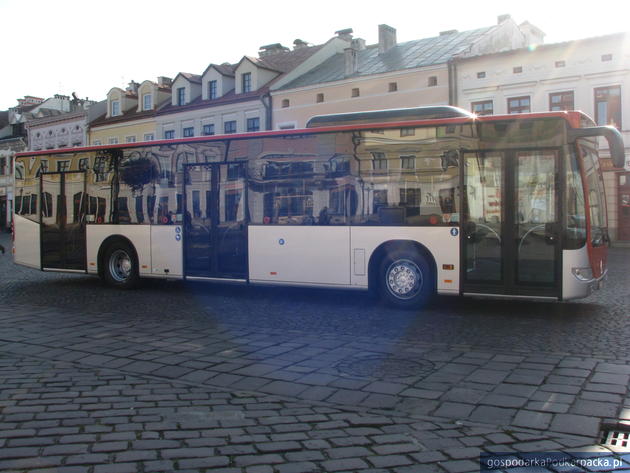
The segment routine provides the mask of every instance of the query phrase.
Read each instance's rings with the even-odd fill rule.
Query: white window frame
[[[111,116],[114,117],[114,116],[118,116],[121,114],[120,107],[120,101],[118,100],[113,100],[111,103]]]
[[[142,98],[143,102],[143,110],[151,110],[153,107],[152,93],[147,93],[142,95],[144,96]]]

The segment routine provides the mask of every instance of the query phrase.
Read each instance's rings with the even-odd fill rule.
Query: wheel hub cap
[[[422,285],[422,276],[418,267],[414,262],[406,260],[400,260],[393,263],[389,268],[387,274],[387,286],[390,292],[395,296],[402,299],[408,299],[414,297],[419,291]]]
[[[126,252],[122,250],[118,250],[112,254],[109,265],[110,271],[111,276],[116,280],[120,282],[124,281],[130,277],[132,269],[132,264],[130,256]]]

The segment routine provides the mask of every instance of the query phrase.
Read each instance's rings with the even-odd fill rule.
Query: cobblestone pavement
[[[134,471],[321,472],[325,471],[454,472],[479,471],[479,452],[521,453],[547,451],[610,451],[598,445],[601,427],[630,421],[628,319],[630,250],[612,249],[609,286],[582,302],[552,304],[441,298],[421,313],[388,309],[363,295],[330,291],[255,288],[149,281],[138,291],[114,291],[87,276],[43,273],[13,265],[9,256],[0,259],[0,471]],[[630,470],[630,457],[616,456]],[[11,247],[5,236],[0,236],[0,244]]]

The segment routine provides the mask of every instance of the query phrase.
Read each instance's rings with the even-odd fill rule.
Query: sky
[[[559,0],[457,0],[439,1],[357,0],[266,1],[178,0],[0,0],[0,27],[3,43],[0,65],[0,111],[17,105],[17,99],[27,95],[45,98],[58,94],[69,95],[75,92],[78,97],[102,101],[112,87],[126,87],[129,81],[156,80],[158,76],[175,77],[178,72],[201,74],[210,63],[238,62],[244,55],[256,56],[260,46],[277,42],[291,48],[296,38],[318,45],[331,38],[338,29],[353,28],[355,37],[364,38],[369,45],[378,42],[378,25],[384,23],[396,28],[398,42],[436,36],[442,31],[455,29],[461,31],[494,25],[499,15],[510,14],[517,23],[528,21],[546,32],[545,44],[621,32],[630,30],[630,0],[610,0],[599,3]]]

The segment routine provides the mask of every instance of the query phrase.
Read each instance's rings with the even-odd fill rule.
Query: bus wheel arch
[[[136,249],[130,240],[124,236],[120,235],[111,235],[102,242],[98,254],[98,274],[107,284],[118,288],[129,289],[136,287],[139,281],[139,261]]]
[[[408,240],[391,240],[382,244],[373,251],[368,264],[368,282],[370,292],[379,295],[383,300],[391,305],[402,308],[418,308],[427,304],[436,293],[437,279],[437,268],[435,260],[429,250],[423,245],[416,241]],[[396,285],[396,281],[403,281],[405,286]]]

